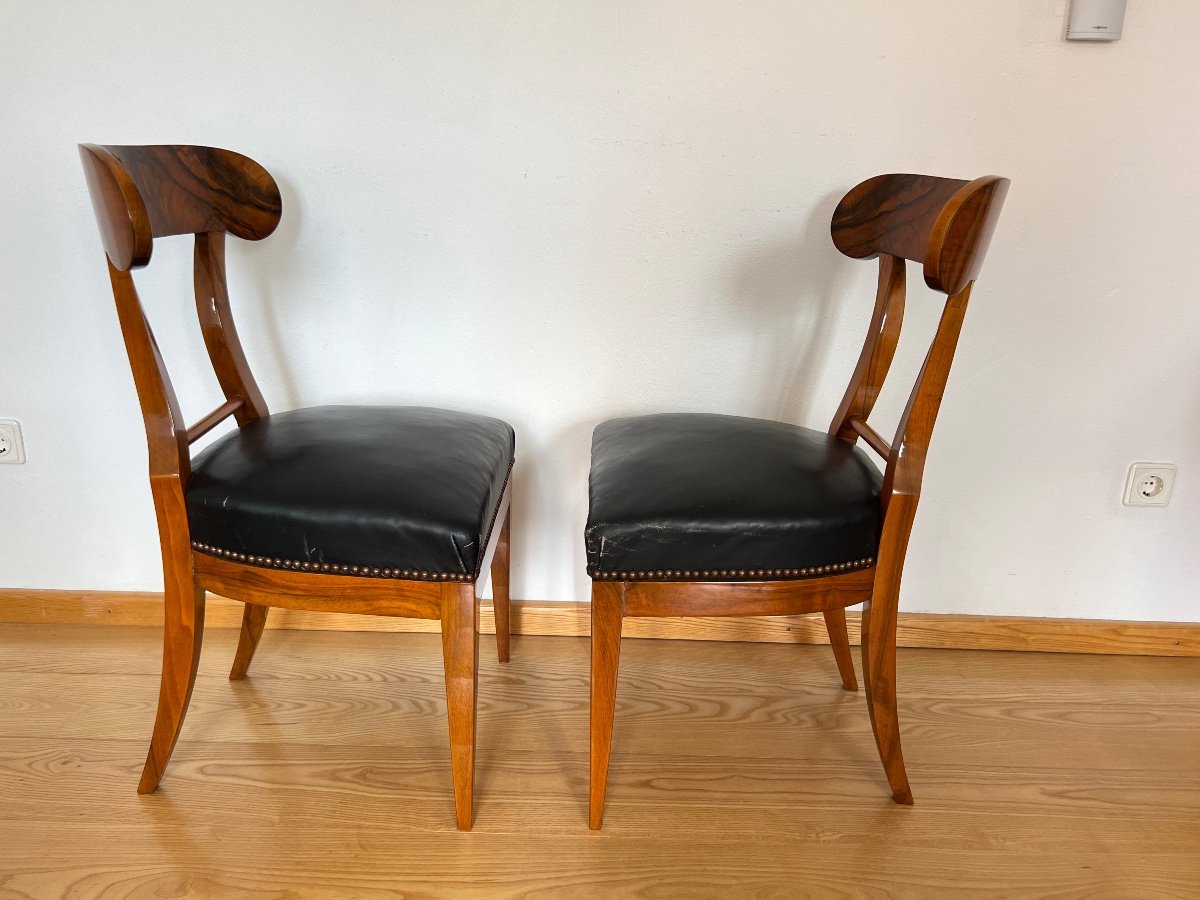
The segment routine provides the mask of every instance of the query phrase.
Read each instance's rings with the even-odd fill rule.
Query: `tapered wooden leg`
[[[164,645],[162,673],[156,718],[146,762],[138,787],[139,795],[154,792],[162,778],[180,733],[195,682],[202,642],[205,601],[205,592],[192,586],[189,590],[168,581],[164,602]]]
[[[848,691],[858,691],[858,686],[851,655],[844,608],[824,611],[824,617],[832,649],[844,689]]]
[[[624,584],[593,581],[591,611],[590,759],[589,800],[589,829],[598,830],[602,824],[613,728],[624,601]]]
[[[509,542],[511,509],[506,514],[491,565],[491,574],[497,653],[500,662],[508,662],[510,657],[510,596],[509,592],[510,560]]]
[[[244,679],[261,638],[270,607],[246,603],[244,610],[239,641],[229,678],[234,681]]]
[[[475,763],[478,647],[477,608],[474,584],[446,584],[442,586],[441,619],[452,771],[457,827],[461,830],[471,830],[473,822],[473,787]]]
[[[880,756],[891,788],[894,801],[900,804],[912,805],[913,800],[903,760],[898,722],[896,695],[896,598],[892,597],[874,598],[863,606],[861,639],[862,661],[870,719]]]

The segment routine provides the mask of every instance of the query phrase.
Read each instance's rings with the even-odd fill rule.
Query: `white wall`
[[[594,423],[616,414],[689,409],[777,417],[824,429],[853,365],[869,313],[874,267],[839,257],[827,236],[835,199],[858,180],[883,171],[1010,176],[1014,185],[971,309],[933,450],[906,577],[903,609],[937,612],[1194,620],[1200,468],[1200,307],[1194,293],[1200,199],[1200,74],[1195,65],[1200,6],[1195,0],[1130,0],[1123,41],[1111,46],[1063,42],[1064,0],[925,0],[921,2],[556,2],[124,2],[39,4],[0,0],[0,272],[0,414],[24,423],[29,463],[0,467],[0,587],[156,590],[161,585],[141,426],[74,144],[200,142],[247,152],[275,173],[284,192],[285,222],[268,242],[230,247],[232,290],[246,347],[273,409],[329,402],[425,403],[500,414],[518,428],[514,595],[528,600],[586,598],[582,543],[589,436]],[[162,240],[140,285],[189,419],[217,404],[216,386],[202,368],[190,297],[189,246]],[[1118,501],[1128,463],[1142,459],[1179,464],[1177,492],[1168,509],[1124,509]],[[910,323],[926,340],[937,309],[917,276],[910,291]],[[893,422],[902,398],[893,391],[876,420]],[[912,342],[901,360],[911,373],[921,349]]]

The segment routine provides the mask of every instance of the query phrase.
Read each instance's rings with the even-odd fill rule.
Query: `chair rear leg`
[[[193,690],[201,651],[205,603],[205,592],[195,587],[174,586],[168,581],[164,602],[164,644],[162,673],[156,717],[146,761],[137,790],[139,794],[153,793],[162,778],[179,736]]]
[[[875,595],[863,607],[861,645],[864,676],[869,713],[878,750],[896,803],[910,805],[913,801],[903,759],[898,722],[896,695],[896,628],[897,598],[894,592],[879,598],[880,588],[877,582]]]
[[[491,565],[491,574],[497,653],[500,662],[508,662],[510,657],[510,597],[509,590],[510,568],[510,554],[509,545],[511,509],[506,512],[500,535]]]
[[[590,757],[589,800],[589,829],[598,830],[602,825],[613,728],[624,601],[624,584],[609,582],[593,582],[591,609]]]
[[[474,584],[444,584],[441,593],[441,620],[452,772],[457,826],[460,830],[471,830],[473,823],[473,788],[475,764],[478,651],[477,607]]]
[[[858,687],[851,654],[844,609],[825,610],[824,618],[834,656],[845,691],[857,691]]]
[[[229,679],[235,681],[244,679],[262,636],[270,607],[246,603],[244,610],[239,641],[230,673]]]

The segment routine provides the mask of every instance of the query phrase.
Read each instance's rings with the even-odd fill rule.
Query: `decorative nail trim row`
[[[587,573],[593,580],[610,581],[733,581],[756,580],[780,580],[818,577],[868,568],[874,564],[874,559],[870,557],[848,562],[803,568],[695,570],[661,570],[602,572],[588,566]]]
[[[191,542],[192,549],[198,552],[240,563],[261,567],[324,574],[332,574],[426,581],[473,582],[476,576],[460,573],[441,573],[416,570],[309,562],[248,554],[215,547],[198,542]]]

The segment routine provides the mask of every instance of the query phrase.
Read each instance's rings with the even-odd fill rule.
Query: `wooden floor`
[[[914,650],[900,651],[902,725],[916,807],[891,804],[861,695],[842,692],[828,647],[627,640],[624,644],[607,818],[600,834],[586,829],[587,643],[583,638],[515,637],[513,663],[500,667],[485,640],[481,678],[476,829],[470,834],[454,832],[439,640],[437,635],[268,631],[248,681],[227,682],[236,633],[211,630],[189,717],[160,792],[141,798],[134,791],[152,721],[159,657],[157,629],[95,626],[3,625],[0,636],[0,897],[589,897],[692,898],[893,895],[1200,897],[1200,660]]]

